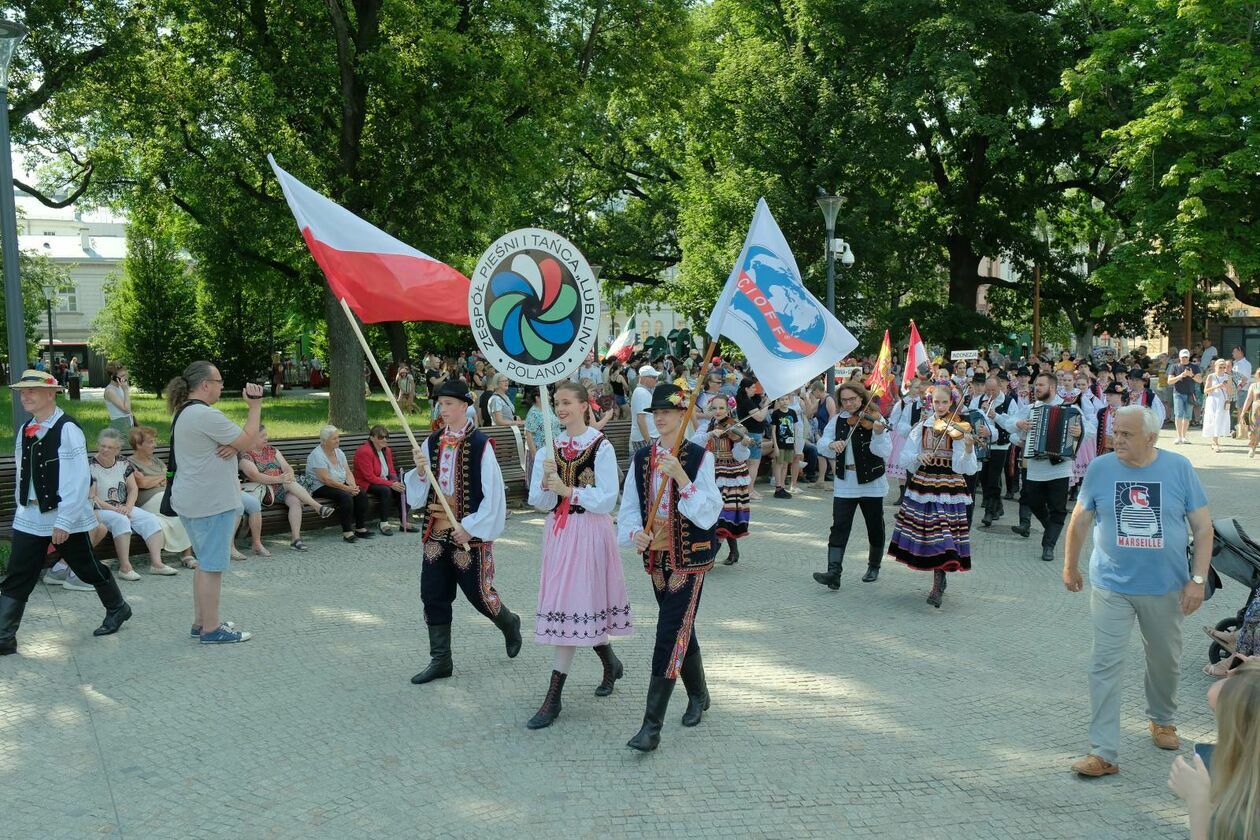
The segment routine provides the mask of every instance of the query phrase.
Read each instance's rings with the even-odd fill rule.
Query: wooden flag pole
[[[703,390],[711,360],[716,352],[717,341],[715,337],[709,345],[686,411],[671,451],[673,456],[677,457],[686,435],[686,430],[694,414],[699,395]],[[647,520],[643,529],[650,534],[655,523],[656,514],[663,494],[668,484],[667,480],[654,495],[652,504],[648,511]],[[651,492],[651,487],[645,488],[647,492]]]
[[[404,431],[414,450],[420,451],[420,446],[388,383],[363,335],[356,318],[345,299],[341,298],[340,303],[372,369],[383,386],[385,392]],[[453,525],[459,524],[432,472],[428,459],[421,460],[425,476],[436,496],[449,522]],[[466,542],[462,546],[467,552],[471,548]]]

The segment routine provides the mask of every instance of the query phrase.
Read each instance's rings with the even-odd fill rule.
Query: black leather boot
[[[615,681],[623,676],[624,669],[621,661],[616,657],[610,643],[598,646],[594,646],[594,650],[599,657],[603,665],[603,677],[599,685],[594,692],[596,696],[608,696],[613,692]]]
[[[945,576],[946,578],[946,572],[937,569],[934,573],[934,582],[933,587],[927,598],[927,603],[936,608],[941,606],[943,594],[946,587]]]
[[[729,549],[728,555],[723,562],[724,565],[733,565],[739,561],[739,552],[737,540],[733,538],[727,538],[727,542]]]
[[[558,671],[553,670],[547,693],[539,710],[527,723],[527,728],[533,730],[545,728],[551,725],[561,712],[561,694],[567,675]]]
[[[1055,549],[1059,535],[1064,527],[1051,524],[1047,529],[1042,540],[1042,554],[1041,559],[1049,563],[1055,559]]]
[[[983,502],[984,514],[981,521],[981,527],[987,527],[991,526],[995,518],[994,513],[994,499],[986,496]]]
[[[522,645],[521,622],[519,615],[513,613],[505,606],[501,605],[499,613],[493,620],[495,625],[500,629],[504,636],[507,656],[514,659],[520,651]]]
[[[443,625],[427,625],[430,643],[431,661],[425,670],[415,675],[410,681],[414,684],[424,684],[436,679],[449,678],[453,673],[453,663],[451,653],[451,624]]]
[[[707,687],[700,651],[689,651],[685,657],[680,672],[688,697],[688,706],[682,717],[682,726],[693,727],[700,723],[704,712],[710,708],[711,700]]]
[[[0,596],[0,656],[15,654],[17,650],[16,636],[25,608],[25,603],[9,596]]]
[[[870,565],[861,579],[865,583],[875,582],[878,578],[880,571],[880,565]]]
[[[675,681],[664,677],[653,676],[650,681],[643,724],[638,733],[626,743],[628,747],[644,752],[654,751],[659,746],[661,729]]]
[[[100,636],[109,635],[117,632],[125,621],[132,617],[132,611],[119,590],[116,579],[110,576],[106,581],[95,585],[96,592],[106,610],[106,614],[100,626],[92,632],[94,636]]]
[[[1019,515],[1020,520],[1019,525],[1011,525],[1012,531],[1023,538],[1028,538],[1030,533],[1032,516],[1031,509],[1020,504]]]
[[[813,578],[816,582],[826,585],[833,591],[838,590],[840,586],[843,564],[843,549],[839,547],[828,547],[827,573],[813,573]]]

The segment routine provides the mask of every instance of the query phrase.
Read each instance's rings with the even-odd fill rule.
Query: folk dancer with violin
[[[989,453],[988,457],[981,462],[980,481],[984,511],[981,522],[982,527],[990,527],[994,521],[1004,516],[1001,491],[1002,480],[1007,466],[1010,434],[998,424],[997,416],[1006,414],[1016,402],[1012,394],[1003,392],[998,374],[987,376],[984,386],[984,390],[972,399],[970,406],[971,412],[977,412],[985,418]]]
[[[688,694],[688,705],[681,722],[687,727],[698,725],[710,704],[695,624],[704,576],[713,566],[717,545],[715,527],[724,503],[715,481],[714,454],[684,439],[676,457],[671,451],[683,425],[687,395],[673,383],[656,385],[649,408],[660,436],[657,442],[634,453],[624,484],[618,519],[618,540],[623,545],[632,545],[643,557],[644,567],[651,579],[659,610],[645,714],[641,729],[626,745],[645,752],[657,749],[665,715],[677,676],[681,675]],[[655,502],[654,515],[648,515]]]
[[[1033,516],[1043,525],[1042,550],[1041,560],[1049,562],[1053,561],[1057,542],[1065,524],[1069,483],[1074,465],[1072,460],[1047,458],[1024,460],[1025,478],[1020,499],[1019,524],[1012,526],[1012,531],[1023,538],[1029,538]],[[1021,447],[1031,427],[1030,415],[1034,407],[1062,405],[1063,401],[1058,392],[1055,375],[1047,370],[1038,374],[1034,381],[1034,401],[1031,405],[1018,407],[999,418],[999,424],[1011,433],[1013,446]],[[1072,437],[1094,434],[1094,418],[1083,415],[1084,421],[1075,420],[1069,425],[1068,434]]]
[[[749,495],[750,479],[747,463],[749,448],[745,443],[746,433],[732,415],[736,402],[735,398],[717,393],[707,403],[708,426],[691,437],[692,442],[705,448],[714,455],[716,483],[724,503],[716,527],[716,535],[719,540],[725,540],[728,546],[728,555],[723,561],[724,565],[733,565],[741,559],[737,541],[747,536],[750,519]]]
[[[889,417],[891,432],[892,451],[887,459],[886,474],[898,482],[898,495],[893,504],[900,505],[905,489],[907,473],[900,463],[900,453],[903,448],[912,428],[920,422],[924,408],[922,395],[924,387],[923,379],[917,378],[912,379],[902,398],[895,403]]]
[[[819,450],[831,453],[835,462],[833,488],[832,527],[829,535],[826,573],[813,573],[814,580],[834,590],[839,590],[843,566],[843,560],[855,513],[860,508],[864,518],[869,544],[868,567],[861,581],[873,582],[878,578],[886,537],[882,508],[888,490],[886,463],[893,449],[892,435],[888,431],[888,426],[862,384],[847,381],[838,387],[837,396],[840,403],[840,413],[829,420],[818,441]]]
[[[624,668],[612,649],[609,638],[633,635],[631,610],[611,515],[616,506],[621,481],[615,448],[599,430],[586,424],[589,394],[585,385],[565,380],[555,386],[555,412],[565,431],[556,437],[553,458],[535,458],[530,482],[529,501],[537,510],[549,512],[543,529],[541,577],[533,640],[554,648],[554,661],[548,689],[539,711],[526,723],[529,729],[546,728],[560,715],[562,690],[578,647],[593,649],[603,665],[603,677],[594,694],[601,697],[610,695]]]
[[[934,572],[934,582],[926,602],[940,608],[946,585],[946,572],[968,571],[971,567],[971,552],[966,510],[968,499],[965,476],[977,473],[980,467],[974,450],[975,438],[970,425],[957,419],[961,408],[961,397],[945,385],[932,388],[932,413],[914,428],[901,454],[902,465],[911,473],[904,497],[895,519],[888,552],[894,559],[914,569]]]
[[[420,584],[424,618],[428,630],[431,660],[428,666],[410,680],[414,685],[452,676],[451,636],[452,608],[458,587],[476,610],[491,620],[504,635],[507,657],[514,658],[522,648],[521,620],[503,604],[494,586],[493,541],[505,531],[506,505],[503,479],[489,438],[468,418],[467,411],[474,401],[462,379],[443,381],[434,391],[434,404],[443,427],[429,435],[413,455],[416,465],[428,461],[438,486],[432,490],[444,494],[456,520],[450,521],[438,500],[429,501],[430,483],[425,472],[414,468],[404,475],[405,496],[414,510],[427,505],[427,518],[423,528],[423,555]]]
[[[1114,451],[1114,420],[1115,412],[1127,403],[1128,391],[1124,384],[1117,381],[1107,383],[1103,390],[1104,405],[1096,412],[1096,451],[1098,457]]]

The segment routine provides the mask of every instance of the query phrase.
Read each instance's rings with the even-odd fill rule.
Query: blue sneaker
[[[196,639],[200,638],[202,629],[200,625],[192,625],[190,633],[190,637]],[[235,628],[234,622],[227,621],[229,622],[223,622],[221,626],[231,630]]]
[[[242,631],[236,631],[232,630],[226,625],[221,624],[217,629],[208,633],[203,633],[200,637],[200,644],[227,644],[244,642],[252,638],[252,634]]]

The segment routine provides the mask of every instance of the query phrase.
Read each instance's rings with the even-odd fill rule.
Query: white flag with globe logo
[[[742,250],[710,317],[706,330],[709,337],[726,336],[739,346],[758,378],[766,395],[772,400],[798,388],[849,354],[857,345],[857,339],[804,287],[795,259],[765,200],[760,198]]]

